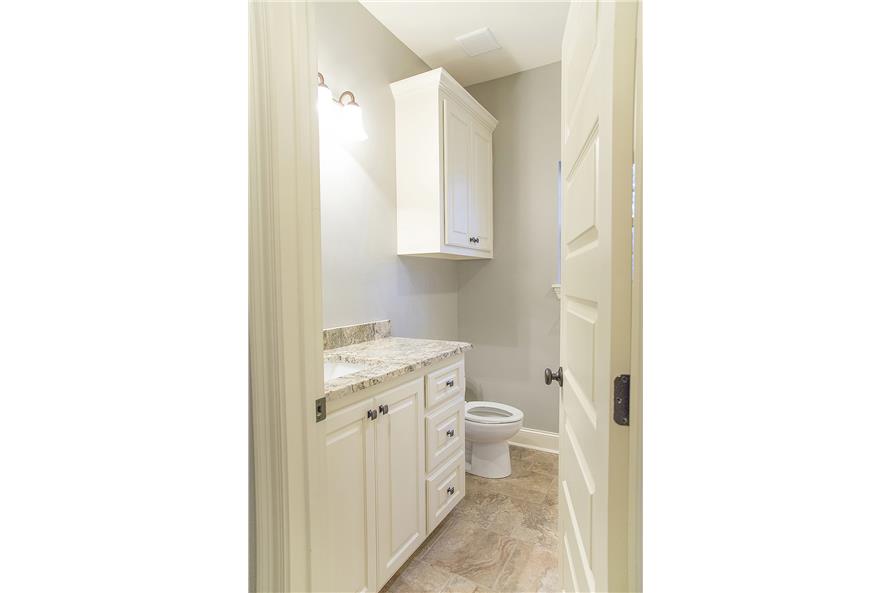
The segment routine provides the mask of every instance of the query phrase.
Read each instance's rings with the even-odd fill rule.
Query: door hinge
[[[630,375],[624,374],[616,377],[614,381],[614,420],[618,425],[629,426],[630,406]]]
[[[326,399],[327,398],[323,397],[315,400],[316,422],[322,421],[326,419]]]

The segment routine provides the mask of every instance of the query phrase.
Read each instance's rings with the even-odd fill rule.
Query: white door
[[[382,586],[417,548],[426,536],[424,485],[424,449],[423,420],[424,379],[419,379],[389,390],[374,399],[379,415],[375,421],[377,498],[377,526],[378,586]]]
[[[469,235],[469,225],[471,190],[471,116],[465,109],[455,102],[448,99],[443,99],[444,163],[446,226],[446,244],[463,247],[470,246]]]
[[[564,192],[562,252],[561,353],[564,380],[561,392],[560,437],[560,532],[562,586],[566,591],[626,591],[628,584],[628,428],[613,420],[613,383],[616,376],[630,374],[631,298],[631,193],[634,61],[637,3],[580,2],[571,4],[563,40],[562,61],[562,127],[561,132]]]
[[[347,593],[377,591],[375,547],[375,490],[374,421],[367,417],[374,400],[369,399],[333,413],[326,418],[327,430],[325,449],[327,472],[326,494],[328,540],[334,547],[327,555],[327,584],[323,590]]]
[[[471,204],[469,214],[469,247],[483,251],[491,251],[492,242],[491,237],[493,184],[492,177],[493,166],[492,155],[492,133],[482,126],[475,123],[472,127],[471,149],[472,163],[472,178]]]

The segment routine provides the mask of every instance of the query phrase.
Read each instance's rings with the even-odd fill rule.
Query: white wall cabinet
[[[493,258],[493,178],[492,135],[498,121],[441,67],[390,85],[395,102],[397,187],[397,254],[457,259]]]
[[[341,406],[326,417],[325,457],[327,480],[327,536],[331,550],[325,590],[343,592],[378,592],[420,545],[432,530],[464,497],[464,365],[462,356],[458,361],[432,368],[426,375],[418,373],[400,384],[369,389],[369,396]]]

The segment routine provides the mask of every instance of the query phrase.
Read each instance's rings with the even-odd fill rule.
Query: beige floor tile
[[[482,593],[487,590],[485,587],[473,581],[462,576],[453,574],[442,591],[442,593]]]
[[[558,455],[544,452],[535,452],[535,455],[528,458],[531,463],[532,469],[549,474],[556,475],[558,471],[558,463],[559,459]]]
[[[557,478],[555,478],[548,490],[545,496],[544,504],[551,506],[557,506],[559,502],[559,482]]]
[[[432,565],[446,570],[474,581],[486,587],[492,587],[508,559],[520,542],[507,536],[496,533],[476,524],[459,518],[455,520],[446,533],[431,548],[423,559]]]
[[[553,575],[557,570],[557,557],[555,551],[551,549],[525,543],[516,547],[513,554],[505,565],[495,584],[496,589],[503,592],[522,593],[537,592],[543,590],[544,586],[553,586]]]
[[[382,593],[408,593],[439,592],[445,587],[452,575],[448,572],[420,560],[415,560],[406,564],[389,582]]]
[[[487,492],[494,492],[518,499],[536,503],[543,503],[554,479],[553,475],[535,471],[528,467],[514,468],[512,473],[509,477],[492,480],[481,487]]]
[[[558,521],[558,510],[556,506],[524,502],[517,505],[517,518],[514,522],[514,527],[510,533],[511,537],[556,550],[558,539],[557,533]]]

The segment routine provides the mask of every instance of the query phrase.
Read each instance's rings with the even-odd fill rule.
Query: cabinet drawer
[[[465,489],[465,463],[463,449],[446,463],[439,471],[427,478],[426,486],[427,500],[427,530],[429,534],[458,503],[464,497]]]
[[[426,416],[426,467],[428,472],[432,471],[464,445],[464,418],[465,402],[460,398],[455,398],[453,402]]]
[[[464,363],[462,359],[459,362],[428,374],[426,378],[426,408],[431,409],[443,402],[454,396],[461,395],[463,400],[464,388]]]

